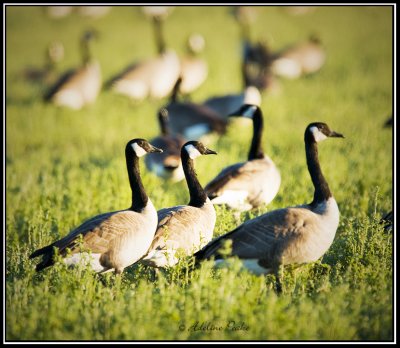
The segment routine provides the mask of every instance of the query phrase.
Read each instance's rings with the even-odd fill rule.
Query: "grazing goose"
[[[178,134],[182,135],[187,139],[199,140],[202,137],[210,133],[215,132],[219,134],[224,134],[227,126],[227,121],[219,114],[207,106],[190,102],[181,102],[177,101],[177,95],[180,90],[180,86],[182,79],[178,78],[175,85],[169,103],[164,107],[167,109],[170,121],[170,126],[172,134],[176,135]]]
[[[149,171],[153,172],[157,175],[164,178],[170,179],[175,182],[182,180],[184,178],[184,174],[180,157],[181,148],[185,142],[184,138],[178,135],[172,136],[169,126],[169,121],[168,112],[165,108],[161,108],[158,113],[158,117],[161,133],[161,135],[151,140],[151,143],[155,146],[163,149],[163,153],[161,155],[157,154],[148,154],[145,159],[145,163]]]
[[[138,62],[128,67],[121,73],[111,79],[107,84],[115,92],[126,96],[136,100],[141,100],[148,97],[158,99],[163,98],[169,95],[180,73],[180,63],[179,58],[174,51],[166,49],[166,46],[162,31],[162,24],[167,14],[166,10],[157,10],[153,8],[151,12],[146,12],[152,18],[154,26],[155,37],[158,53],[156,57]],[[164,8],[162,7],[154,7],[157,8]]]
[[[96,34],[92,31],[86,31],[81,39],[82,59],[82,66],[76,69],[68,71],[53,85],[44,97],[45,101],[49,101],[58,106],[62,106],[77,110],[80,109],[87,104],[93,103],[97,97],[101,87],[101,75],[100,66],[98,62],[92,58],[90,47],[91,41],[95,38]]]
[[[203,102],[203,106],[204,105],[212,109],[222,117],[226,118],[240,108],[243,104],[250,104],[260,106],[261,104],[261,96],[260,92],[256,87],[252,86],[248,86],[242,93],[234,94],[230,94],[212,97],[209,98]]]
[[[196,262],[214,257],[217,263],[224,264],[219,250],[227,240],[232,241],[232,249],[230,255],[235,256],[242,260],[245,267],[257,274],[273,272],[277,279],[277,290],[281,292],[281,283],[280,278],[283,265],[309,263],[317,260],[328,250],[334,239],[339,222],[339,210],[336,202],[322,173],[319,162],[317,144],[329,137],[343,137],[341,134],[331,131],[325,123],[310,123],[306,128],[304,137],[308,169],[315,189],[312,203],[280,209],[269,212],[247,221],[232,231],[212,241],[195,255]]]
[[[241,65],[244,87],[254,86],[261,90],[276,88],[276,83],[272,74],[271,68],[272,58],[272,54],[266,43],[260,41],[258,42],[252,42],[250,32],[250,26],[255,20],[257,14],[255,9],[255,7],[240,6],[236,6],[233,11],[234,17],[239,25],[241,33],[242,49],[242,61]]]
[[[132,193],[132,205],[128,209],[110,212],[98,215],[86,221],[63,238],[49,245],[34,252],[29,256],[32,258],[43,255],[42,261],[35,268],[39,271],[54,264],[55,249],[58,249],[58,254],[62,256],[67,265],[75,265],[83,259],[90,261],[90,265],[93,270],[101,273],[114,270],[116,274],[122,273],[125,268],[140,259],[147,251],[153,239],[157,224],[157,213],[152,203],[148,197],[143,187],[139,170],[139,157],[152,152],[161,152],[163,151],[153,146],[144,139],[133,139],[127,143],[125,151],[127,169]]]
[[[264,154],[262,149],[263,115],[261,110],[258,106],[246,104],[229,116],[241,116],[253,119],[253,136],[247,161],[231,165],[222,170],[213,180],[206,185],[205,190],[208,196],[213,204],[225,204],[229,207],[241,211],[249,210],[261,205],[270,203],[276,195],[279,189],[281,181],[280,173],[272,160]]]
[[[191,255],[211,240],[216,219],[216,214],[213,206],[198,180],[194,169],[193,160],[199,156],[203,155],[216,154],[216,152],[205,147],[202,143],[195,141],[189,141],[182,146],[181,153],[181,159],[190,195],[190,202],[186,205],[176,206],[169,208],[162,209],[158,211],[158,224],[156,234],[147,254],[141,261],[145,264],[154,267],[169,267],[176,264],[180,255],[185,256]]]
[[[187,55],[181,58],[180,62],[181,64],[181,70],[180,75],[182,78],[182,82],[180,88],[180,92],[185,95],[187,95],[191,93],[199,87],[205,80],[208,74],[208,67],[207,62],[203,59],[199,57],[199,53],[204,49],[205,42],[203,36],[197,34],[193,34],[188,38],[187,45]]]
[[[308,41],[295,45],[289,47],[282,50],[274,55],[271,68],[273,73],[276,75],[291,79],[294,79],[304,75],[315,73],[321,69],[325,62],[326,58],[326,54],[320,40],[315,36],[311,36]]]
[[[242,78],[245,87],[250,86],[254,86],[261,90],[271,89],[272,88],[276,89],[276,82],[274,79],[271,68],[272,66],[272,54],[265,42],[252,43],[246,39],[243,43],[242,72]]]
[[[36,82],[42,82],[48,84],[54,82],[55,78],[57,64],[64,58],[64,47],[62,43],[58,41],[52,41],[47,47],[45,53],[45,59],[46,61],[44,67],[40,68],[29,67],[24,70],[23,74],[25,79],[29,81]]]

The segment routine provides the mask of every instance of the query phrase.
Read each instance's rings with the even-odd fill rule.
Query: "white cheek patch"
[[[319,142],[324,140],[328,137],[320,131],[317,127],[314,126],[310,128],[311,133],[312,133],[314,138],[316,142]]]
[[[197,158],[197,157],[201,156],[201,153],[191,144],[186,146],[185,145],[185,149],[189,155],[190,158],[193,159]]]
[[[245,110],[245,111],[242,116],[244,117],[251,118],[252,118],[257,108],[257,106],[253,105],[249,107]]]
[[[261,95],[259,91],[256,87],[252,86],[250,86],[246,88],[244,99],[244,104],[251,104],[259,106],[261,105]]]
[[[141,146],[136,143],[134,143],[131,145],[134,151],[138,157],[141,157],[145,155],[148,152],[141,147]]]

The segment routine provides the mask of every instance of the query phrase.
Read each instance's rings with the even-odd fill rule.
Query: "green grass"
[[[79,63],[78,38],[84,28],[95,27],[102,35],[94,47],[105,81],[132,61],[155,54],[151,27],[136,7],[114,8],[108,16],[96,20],[80,18],[77,14],[58,20],[47,19],[40,8],[7,6],[6,11],[6,250],[6,340],[358,340],[393,341],[393,240],[378,223],[382,214],[392,209],[392,132],[381,127],[392,110],[393,89],[392,7],[323,7],[309,15],[293,17],[276,7],[262,7],[253,29],[254,37],[266,38],[275,49],[306,38],[310,32],[318,32],[329,54],[326,65],[314,76],[292,81],[280,80],[281,90],[278,94],[264,93],[262,107],[265,117],[264,143],[266,152],[281,170],[282,183],[278,196],[268,207],[242,215],[238,222],[227,209],[218,206],[215,237],[228,231],[247,219],[270,210],[311,201],[313,190],[305,162],[303,135],[306,124],[315,121],[326,122],[332,129],[344,134],[346,139],[331,139],[320,145],[319,152],[322,169],[337,200],[341,214],[340,223],[333,245],[318,263],[285,270],[284,293],[280,296],[275,295],[273,276],[259,277],[240,270],[236,264],[231,269],[213,270],[208,263],[194,272],[186,272],[186,260],[173,269],[162,272],[154,282],[151,270],[139,265],[129,266],[119,280],[112,275],[98,276],[84,269],[67,270],[61,263],[36,275],[34,268],[35,262],[28,259],[30,252],[65,235],[84,220],[99,213],[129,207],[130,193],[123,150],[127,141],[136,137],[152,138],[158,134],[156,111],[166,100],[136,103],[103,90],[95,104],[80,111],[72,111],[42,104],[40,97],[44,86],[24,82],[20,72],[27,66],[42,66],[45,46],[52,40],[59,39],[64,43],[66,55],[59,67],[60,71]],[[193,31],[202,33],[207,41],[204,56],[209,63],[209,78],[191,97],[198,102],[212,95],[241,91],[239,30],[226,7],[178,7],[165,24],[168,45],[182,53],[185,38]],[[232,123],[226,135],[208,145],[219,154],[196,160],[196,169],[203,185],[227,165],[245,159],[251,137],[251,128]],[[171,184],[147,172],[141,162],[142,176],[146,190],[157,209],[189,202],[185,182]],[[226,327],[232,320],[239,329],[235,330]]]

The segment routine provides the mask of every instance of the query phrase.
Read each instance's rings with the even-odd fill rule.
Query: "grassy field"
[[[312,32],[319,33],[329,56],[322,70],[314,76],[290,81],[281,79],[279,93],[263,93],[262,107],[265,119],[264,149],[281,170],[282,185],[276,198],[268,207],[243,214],[237,219],[226,209],[218,206],[215,236],[225,233],[244,221],[269,210],[312,201],[313,189],[306,166],[303,137],[306,124],[315,121],[326,122],[332,129],[344,134],[346,138],[328,140],[319,146],[321,166],[340,209],[340,223],[333,245],[319,262],[294,269],[286,268],[283,295],[275,295],[272,276],[258,277],[239,269],[236,263],[230,269],[214,270],[208,263],[190,273],[185,271],[186,260],[173,269],[162,272],[154,282],[152,270],[140,265],[128,267],[120,279],[110,275],[98,276],[85,269],[68,270],[61,264],[37,274],[34,270],[35,263],[27,258],[31,252],[63,236],[84,220],[99,213],[128,207],[131,195],[125,166],[124,147],[130,139],[138,137],[150,139],[158,134],[156,111],[166,100],[135,102],[103,90],[95,104],[77,112],[42,104],[43,85],[24,82],[20,73],[28,66],[43,66],[45,46],[52,40],[61,40],[65,47],[65,58],[58,67],[60,72],[79,63],[78,38],[84,29],[94,26],[102,35],[94,47],[105,81],[132,62],[155,54],[152,27],[137,7],[114,7],[108,16],[97,19],[82,18],[76,14],[57,20],[46,17],[42,8],[6,6],[6,133],[5,290],[6,316],[5,331],[7,340],[356,340],[393,341],[393,235],[384,232],[378,222],[383,214],[393,208],[393,149],[392,130],[381,127],[392,111],[393,91],[392,7],[323,7],[305,16],[291,16],[278,7],[261,7],[252,31],[253,37],[266,39],[274,49],[305,39]],[[183,54],[186,35],[199,31],[206,39],[205,57],[209,64],[209,78],[191,97],[199,102],[210,96],[241,91],[239,29],[226,7],[178,7],[164,25],[168,46]],[[196,169],[201,183],[205,184],[225,166],[246,159],[252,128],[232,122],[226,135],[208,144],[218,155],[196,159]],[[189,202],[185,182],[173,184],[149,174],[141,163],[144,186],[157,209]]]

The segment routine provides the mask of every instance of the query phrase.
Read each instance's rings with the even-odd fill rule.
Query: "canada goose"
[[[216,112],[207,106],[190,102],[181,102],[177,101],[177,95],[180,89],[180,86],[182,79],[178,78],[168,104],[164,106],[167,109],[170,121],[170,126],[172,134],[181,134],[187,139],[199,140],[202,137],[210,133],[215,132],[219,134],[224,134],[227,126],[227,121]]]
[[[150,15],[153,21],[155,37],[158,53],[156,57],[138,62],[128,67],[121,73],[111,79],[106,85],[112,89],[116,93],[121,94],[136,100],[141,100],[147,97],[158,99],[166,97],[171,91],[180,73],[180,63],[179,58],[175,52],[166,48],[166,46],[162,31],[162,24],[166,16],[163,11],[154,13],[150,11]]]
[[[46,13],[50,18],[57,19],[65,17],[71,14],[73,10],[73,6],[47,6],[45,7]]]
[[[158,117],[161,133],[161,135],[151,140],[151,143],[155,146],[163,149],[163,155],[155,154],[150,154],[146,156],[145,163],[149,171],[153,172],[157,175],[161,177],[170,179],[175,182],[182,180],[184,178],[184,174],[180,157],[181,148],[185,142],[185,139],[179,135],[172,136],[169,127],[169,121],[168,112],[165,108],[161,108],[158,113]]]
[[[258,106],[262,105],[261,104],[261,96],[260,92],[256,87],[252,86],[248,86],[242,93],[234,94],[230,94],[212,97],[209,98],[202,103],[216,112],[222,117],[226,118],[232,113],[239,109],[242,105],[246,104],[250,104]]]
[[[205,80],[208,74],[208,66],[206,61],[198,56],[201,51],[203,51],[205,43],[203,36],[197,34],[193,34],[188,37],[187,43],[187,53],[185,57],[181,57],[180,61],[181,65],[181,70],[180,75],[182,78],[182,82],[180,88],[180,92],[185,95],[189,94],[198,88]]]
[[[291,79],[294,79],[304,75],[315,73],[321,69],[326,59],[326,53],[318,37],[311,35],[308,41],[291,46],[280,51],[274,54],[273,60],[271,68],[273,73],[276,75]]]
[[[244,6],[235,6],[233,13],[235,18],[240,27],[242,46],[242,61],[241,65],[244,87],[253,86],[257,87],[260,90],[264,90],[268,88],[276,88],[276,83],[271,71],[272,57],[272,53],[266,43],[261,41],[256,42],[252,42],[251,38],[250,27],[251,23],[255,21],[256,15],[256,8]]]
[[[77,11],[81,16],[93,18],[99,18],[103,17],[108,14],[111,10],[113,6],[77,6]]]
[[[247,162],[232,164],[225,168],[210,182],[206,185],[205,190],[208,196],[213,204],[225,204],[229,207],[238,210],[243,211],[252,209],[261,205],[270,203],[276,195],[279,189],[281,181],[281,177],[279,171],[272,160],[264,154],[262,149],[263,115],[259,106],[246,104],[229,116],[241,116],[253,119],[253,136]]]
[[[93,60],[90,49],[90,42],[95,38],[96,33],[92,31],[86,31],[81,39],[82,59],[82,66],[76,69],[68,71],[54,84],[46,94],[44,98],[45,101],[49,101],[58,106],[62,106],[77,110],[88,104],[95,102],[101,87],[101,73],[99,63],[95,60]]]
[[[147,254],[141,261],[145,264],[154,267],[169,267],[175,265],[178,261],[180,251],[185,256],[191,255],[211,240],[215,224],[216,218],[215,210],[198,180],[194,169],[193,160],[199,156],[203,155],[216,154],[216,152],[205,147],[202,143],[195,141],[189,141],[182,146],[181,153],[181,158],[184,171],[190,195],[190,202],[186,205],[176,206],[169,208],[162,209],[158,211],[158,224],[156,234]]]
[[[174,9],[176,7],[172,6],[141,6],[142,10],[145,15],[149,17],[154,18],[156,17],[160,19],[164,19],[169,16]]]
[[[239,257],[243,262],[244,266],[257,274],[273,272],[277,279],[277,291],[281,291],[280,275],[283,270],[281,266],[289,264],[301,264],[315,261],[323,255],[331,245],[334,239],[339,222],[339,210],[336,202],[322,173],[318,158],[317,143],[324,140],[328,137],[343,137],[343,135],[330,130],[327,124],[318,122],[309,124],[306,129],[304,137],[308,169],[315,189],[313,201],[309,204],[300,205],[276,210],[269,212],[247,221],[232,231],[212,241],[195,255],[196,262],[214,257],[217,263],[225,264],[219,249],[228,240],[232,241],[230,255]]]
[[[42,261],[35,268],[39,271],[54,264],[53,256],[58,248],[58,254],[62,256],[67,265],[75,265],[83,259],[89,260],[92,270],[101,273],[114,270],[116,274],[122,273],[124,268],[134,263],[146,253],[153,239],[157,224],[157,213],[152,203],[148,197],[142,185],[139,168],[139,157],[152,152],[162,152],[162,150],[155,147],[143,139],[133,139],[126,144],[125,152],[127,169],[132,193],[132,205],[128,209],[110,212],[98,215],[86,221],[63,238],[49,245],[34,252],[29,256],[32,258],[43,255]],[[81,235],[81,245],[79,241]]]
[[[25,79],[34,82],[41,82],[47,84],[54,82],[55,78],[57,64],[64,58],[64,47],[62,43],[58,41],[50,42],[46,48],[45,55],[45,64],[42,68],[38,68],[30,67],[26,68],[23,73]]]

